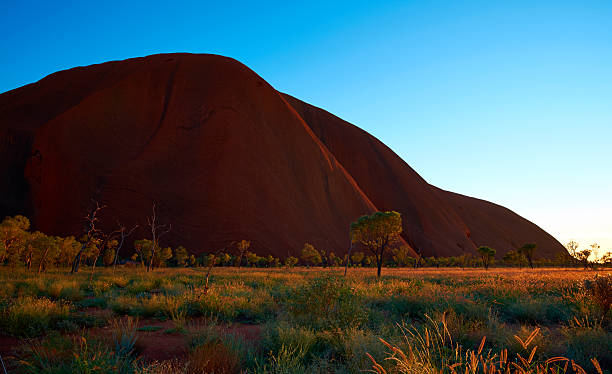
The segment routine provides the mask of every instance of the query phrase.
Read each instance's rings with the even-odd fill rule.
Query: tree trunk
[[[38,272],[39,273],[41,273],[43,270],[45,260],[49,250],[49,248],[47,248],[41,257],[41,259],[39,263]]]
[[[376,256],[377,264],[377,276],[380,280],[381,275],[382,263],[383,257],[381,252],[380,256]]]
[[[122,238],[115,252],[115,255],[113,261],[113,269],[115,269],[116,265],[118,260],[119,252],[124,242],[124,238]]]
[[[352,249],[353,243],[351,239],[351,242],[347,256],[346,260],[345,271],[344,276],[346,277],[350,260],[350,256]]]
[[[72,273],[76,273],[79,271],[79,267],[81,260],[82,250],[80,250],[75,257],[73,261],[71,272]]]
[[[93,276],[96,266],[98,260],[101,252],[101,250],[99,249],[92,265],[92,267],[90,275],[90,283],[92,282],[93,278]]]
[[[83,243],[79,251],[75,257],[73,261],[71,272],[72,273],[78,273],[82,255],[82,254],[87,246],[91,243],[90,242],[89,239],[86,243]]]
[[[147,270],[148,272],[152,270],[153,266],[153,263],[156,250],[156,246],[155,237],[154,239],[151,251],[151,257],[148,266]]]

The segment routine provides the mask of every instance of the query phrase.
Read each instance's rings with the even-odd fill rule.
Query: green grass
[[[476,352],[485,336],[484,352],[498,353],[506,349],[510,357],[529,356],[514,336],[525,337],[537,328],[541,328],[531,344],[538,347],[533,356],[533,365],[543,365],[550,357],[565,356],[590,371],[595,370],[591,361],[595,356],[606,373],[612,366],[612,311],[602,319],[600,304],[584,291],[584,279],[593,277],[593,272],[556,269],[495,269],[491,271],[450,269],[384,269],[382,280],[377,280],[372,269],[351,269],[347,278],[342,276],[343,269],[252,269],[214,268],[208,290],[204,289],[205,275],[200,269],[162,269],[149,273],[131,269],[98,269],[90,283],[88,271],[72,276],[61,270],[38,274],[0,269],[0,333],[20,337],[40,337],[41,347],[56,346],[39,350],[31,349],[21,353],[22,364],[15,364],[27,372],[103,372],[114,365],[125,372],[182,372],[197,364],[200,368],[223,368],[223,362],[207,360],[207,356],[231,357],[232,368],[255,373],[352,373],[371,369],[374,359],[388,373],[449,371],[446,362],[466,364],[465,357],[460,360],[451,352]],[[180,332],[189,345],[188,357],[180,362],[151,363],[140,360],[132,350],[139,333],[155,333],[169,328],[153,326],[150,320],[173,321],[169,333]],[[390,347],[419,349],[423,355],[434,346],[423,347],[422,337],[433,332],[443,322],[452,342],[437,342],[443,352],[428,362],[412,357],[408,363],[386,358],[398,356]],[[122,350],[110,338],[95,334],[110,321],[109,329],[122,331]],[[241,326],[256,326],[258,333],[247,338],[240,335]],[[135,321],[128,325],[116,325],[127,316],[147,320],[140,328]],[[401,369],[403,364],[412,365],[413,371]],[[71,352],[53,356],[50,352]],[[86,340],[70,340],[81,335]],[[391,345],[382,344],[380,337]]]

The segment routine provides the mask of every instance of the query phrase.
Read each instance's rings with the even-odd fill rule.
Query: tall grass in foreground
[[[477,349],[473,350],[469,349],[465,350],[458,343],[454,343],[444,318],[439,323],[428,317],[428,325],[421,329],[405,325],[400,326],[404,338],[403,347],[391,344],[380,337],[380,341],[389,349],[389,353],[385,360],[392,362],[392,369],[387,370],[368,353],[370,359],[372,363],[372,372],[379,374],[397,373],[406,374],[436,374],[446,372],[454,374],[515,374],[575,373],[586,374],[586,370],[569,358],[563,357],[551,357],[542,362],[534,360],[538,346],[533,344],[541,328],[536,328],[527,336],[522,338],[515,334],[514,337],[521,347],[523,352],[511,355],[506,347],[496,352],[485,349],[486,337],[483,337]],[[595,358],[591,358],[592,365],[598,374],[604,374],[601,365]]]

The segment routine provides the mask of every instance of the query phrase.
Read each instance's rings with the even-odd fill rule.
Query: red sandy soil
[[[161,321],[153,319],[145,319],[138,322],[138,327],[149,326],[161,327],[156,331],[138,331],[138,338],[136,344],[136,354],[145,362],[176,360],[183,361],[189,353],[188,340],[188,335],[176,332],[168,333],[167,331],[175,328],[175,324],[171,321]],[[219,333],[223,335],[233,335],[247,343],[255,346],[261,337],[261,327],[257,325],[247,325],[234,324],[215,326]],[[13,337],[0,335],[0,354],[8,368],[14,367],[14,361],[19,347],[28,342]],[[102,328],[87,329],[87,334],[103,339],[112,337],[112,326],[106,326]],[[196,330],[200,325],[204,327],[204,320],[198,326],[198,319],[191,319],[188,330]],[[92,313],[92,309],[86,313]]]
[[[4,359],[6,365],[6,358],[11,356],[14,354],[14,350],[19,346],[19,339],[10,336],[0,335],[0,354]]]
[[[232,59],[213,55],[166,54],[106,63],[57,72],[40,81],[0,95],[0,216],[22,212],[31,217],[35,228],[49,234],[78,235],[92,198],[109,206],[102,212],[100,225],[110,231],[118,220],[129,226],[139,223],[142,229],[155,201],[160,223],[171,223],[174,229],[164,238],[167,245],[183,245],[195,252],[225,248],[234,240],[249,239],[255,252],[283,257],[298,254],[305,242],[341,255],[348,247],[348,225],[359,216],[378,210],[398,210],[404,221],[403,240],[426,255],[457,255],[483,244],[498,249],[498,256],[527,242],[537,242],[539,255],[550,256],[563,252],[563,246],[539,227],[499,205],[437,189],[426,182],[390,149],[364,131],[320,109],[280,93],[244,65]],[[135,237],[145,237],[143,228]]]
[[[180,332],[167,332],[176,328],[176,325],[171,320],[161,321],[154,319],[143,319],[138,321],[138,327],[159,327],[158,331],[138,331],[138,337],[136,345],[137,355],[142,358],[145,362],[162,361],[177,359],[182,360],[186,357],[189,351],[188,342],[188,335]],[[260,338],[261,333],[261,329],[259,325],[253,325],[232,324],[214,326],[221,335],[233,335],[243,340],[244,342],[256,345]],[[184,327],[190,332],[197,332],[198,328],[206,325],[205,319],[190,319],[188,324]],[[91,329],[88,333],[102,337],[110,337],[112,333],[112,326],[106,326],[99,329]]]

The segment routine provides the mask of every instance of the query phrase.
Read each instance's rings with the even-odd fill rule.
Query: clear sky
[[[33,82],[52,72],[76,66],[164,52],[216,53],[239,59],[278,89],[329,111],[361,127],[382,140],[431,183],[442,188],[496,202],[535,222],[564,243],[574,238],[584,248],[596,241],[606,250],[612,250],[612,0],[591,1],[423,1],[379,2],[375,1],[235,2],[224,6],[222,2],[122,1],[35,2],[26,0],[2,0],[0,10],[0,93]]]

